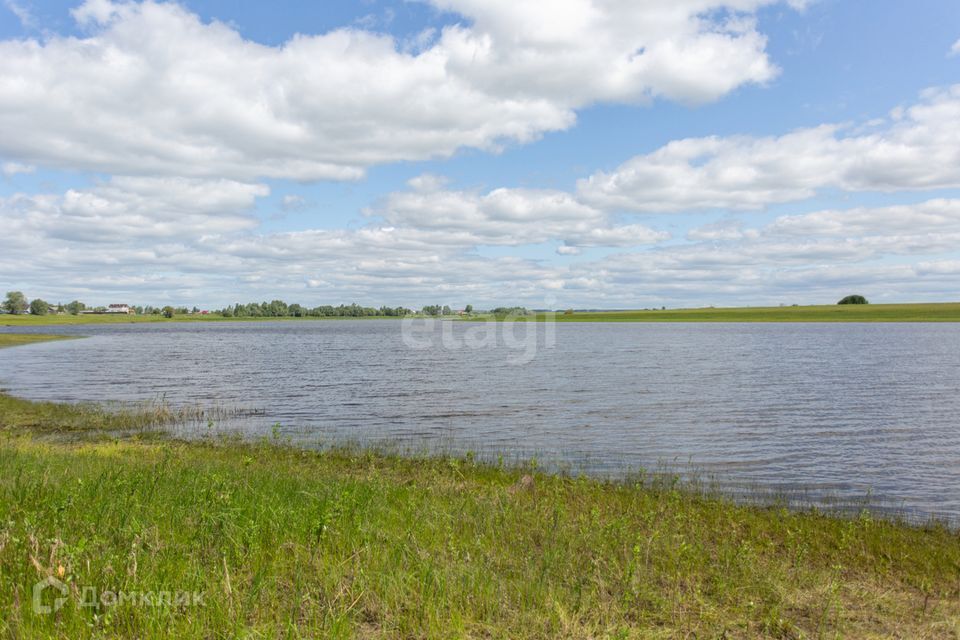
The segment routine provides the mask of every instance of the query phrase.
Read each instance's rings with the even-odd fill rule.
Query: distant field
[[[576,312],[570,315],[556,314],[556,320],[566,322],[960,322],[960,303],[924,303],[918,304],[823,305],[815,306],[776,307],[710,308],[648,311],[644,310],[600,312]],[[538,314],[537,319],[544,320],[544,314]]]
[[[578,312],[568,315],[559,312],[555,317],[560,322],[960,322],[960,302],[945,303],[842,305],[823,305],[788,307],[756,307]],[[178,315],[170,319],[156,315],[100,315],[89,314],[77,316],[67,315],[0,315],[0,326],[49,326],[53,325],[194,322],[318,321],[322,320],[385,319],[385,315],[354,318],[344,317],[239,317],[228,318],[213,314],[205,315]],[[484,320],[493,318],[485,313],[467,317],[445,319],[470,320]],[[536,314],[536,320],[546,320],[546,314]]]

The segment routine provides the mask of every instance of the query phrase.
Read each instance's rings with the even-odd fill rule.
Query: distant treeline
[[[324,305],[310,308],[296,303],[290,304],[280,300],[275,300],[270,302],[252,303],[230,305],[216,312],[225,317],[341,317],[402,316],[413,314],[413,310],[403,307],[394,307],[382,306],[378,308],[366,307],[356,304],[334,306],[330,305]]]
[[[140,315],[161,315],[170,318],[176,315],[209,314],[227,317],[401,317],[418,313],[427,316],[474,315],[474,306],[469,304],[462,310],[454,310],[448,305],[425,305],[418,312],[404,306],[394,307],[383,305],[379,307],[368,307],[355,304],[325,305],[310,307],[295,303],[291,304],[281,300],[232,304],[218,310],[202,310],[198,307],[137,305],[113,304],[108,307],[89,307],[78,299],[67,303],[52,304],[40,299],[29,300],[22,292],[12,290],[0,304],[0,312],[15,314],[30,313],[34,315],[59,314],[78,315],[82,313],[130,313]],[[517,315],[526,315],[530,312],[525,307],[497,307],[487,312],[498,316]]]

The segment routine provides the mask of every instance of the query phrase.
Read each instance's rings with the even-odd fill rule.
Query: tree
[[[26,297],[21,291],[11,291],[6,293],[6,299],[3,304],[3,308],[7,313],[16,314],[24,314],[28,309],[28,302]]]
[[[175,311],[173,307],[168,305],[163,308],[162,313],[165,318],[173,318]]]
[[[869,304],[868,300],[864,296],[855,294],[846,296],[840,300],[837,304],[839,305],[856,304]]]
[[[473,312],[473,305],[471,304],[467,304],[464,309],[465,313],[469,314]]]
[[[529,314],[528,310],[524,307],[498,307],[491,310],[490,312],[496,316],[524,316]]]
[[[267,304],[263,315],[271,317],[283,317],[287,316],[289,311],[287,303],[281,300],[274,300]]]
[[[50,309],[50,304],[43,300],[38,298],[30,302],[29,309],[31,314],[39,316],[42,315],[46,315]]]
[[[72,315],[77,315],[86,308],[85,304],[77,300],[75,300],[65,305],[66,311]]]

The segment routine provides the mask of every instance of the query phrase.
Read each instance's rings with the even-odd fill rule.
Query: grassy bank
[[[920,528],[865,517],[847,520],[774,508],[747,507],[682,489],[662,478],[623,484],[542,475],[531,470],[494,468],[466,459],[411,459],[350,450],[302,451],[267,441],[247,444],[217,439],[188,443],[164,439],[149,428],[158,415],[110,414],[94,407],[29,402],[0,394],[0,637],[272,638],[277,637],[675,638],[960,637],[960,537],[938,526]],[[32,585],[51,575],[64,583],[69,596],[59,612],[38,616],[32,606]],[[127,594],[115,606],[110,596],[96,608],[77,605],[90,588]],[[47,589],[40,603],[52,605],[54,593]],[[127,427],[126,437],[106,435]]]
[[[572,314],[557,313],[554,317],[559,322],[960,322],[960,303],[925,303],[917,304],[826,305],[786,307],[701,308],[697,309],[610,311],[604,312],[576,312]],[[542,320],[546,317],[541,313],[536,319]]]

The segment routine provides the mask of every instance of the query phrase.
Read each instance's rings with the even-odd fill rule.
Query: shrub
[[[841,305],[852,304],[869,304],[868,300],[864,296],[860,295],[848,295],[840,300],[837,304]]]

